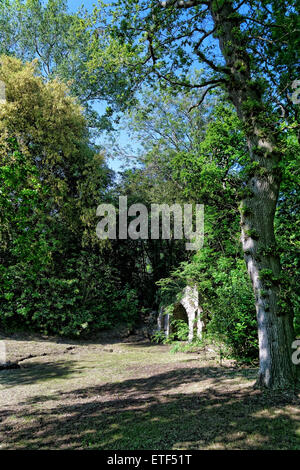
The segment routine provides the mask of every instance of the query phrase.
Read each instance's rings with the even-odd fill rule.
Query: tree
[[[57,80],[47,80],[38,73],[35,62],[24,64],[14,57],[1,56],[0,80],[5,83],[7,101],[0,104],[0,227],[0,326],[9,329],[24,328],[48,334],[75,336],[110,326],[120,321],[133,323],[136,313],[136,293],[121,282],[117,267],[110,260],[110,248],[97,239],[95,231],[95,208],[108,198],[108,188],[112,182],[112,173],[106,166],[103,155],[99,153],[89,141],[89,135],[82,109],[77,100],[73,98],[65,85]]]
[[[175,91],[181,89],[199,89],[205,91],[197,104],[200,106],[208,92],[215,87],[222,87],[235,108],[245,133],[250,161],[245,171],[246,179],[240,206],[241,216],[241,239],[246,263],[253,287],[257,316],[260,356],[259,385],[273,389],[295,387],[296,369],[291,360],[291,345],[294,337],[292,313],[281,300],[282,284],[280,263],[274,232],[274,217],[279,193],[286,141],[285,126],[293,126],[299,129],[297,114],[288,99],[287,90],[297,75],[297,48],[291,49],[292,41],[297,41],[298,21],[296,2],[212,0],[168,0],[163,2],[153,1],[149,2],[134,0],[125,3],[121,0],[111,7],[111,25],[109,29],[114,41],[118,40],[122,54],[120,70],[127,68],[131,81],[137,74],[152,83],[159,80],[162,85],[170,87]],[[199,80],[190,79],[188,73],[200,64],[204,72]],[[278,68],[285,78],[278,81]],[[97,59],[96,48],[93,60]],[[127,51],[123,44],[128,44]]]
[[[69,13],[66,0],[49,0],[45,2],[38,0],[5,0],[0,2],[0,54],[10,55],[18,58],[24,62],[37,59],[37,67],[43,76],[49,79],[57,78],[67,84],[72,95],[77,97],[84,109],[90,129],[97,135],[104,129],[112,129],[112,116],[114,111],[118,111],[123,105],[124,97],[131,95],[131,91],[125,79],[125,75],[117,72],[116,68],[111,68],[107,61],[110,56],[107,46],[106,37],[91,28],[92,21],[83,9],[77,13]],[[93,53],[95,41],[97,41],[98,48],[98,60],[102,54],[101,60],[93,64]],[[95,102],[101,102],[100,112],[96,111],[94,107]]]
[[[191,94],[174,94],[169,90],[160,89],[154,94],[151,89],[141,94],[139,105],[130,110],[125,121],[134,138],[140,142],[141,151],[137,158],[140,165],[130,180],[131,184],[126,186],[126,194],[131,190],[138,202],[179,203],[205,203],[205,246],[197,253],[187,252],[184,260],[182,245],[170,240],[170,253],[162,243],[158,245],[155,241],[144,241],[153,272],[150,280],[158,281],[159,288],[157,295],[165,305],[174,303],[174,299],[187,284],[197,285],[199,297],[206,325],[206,333],[229,346],[229,352],[241,360],[257,359],[258,353],[256,320],[253,294],[243,261],[239,238],[238,194],[243,177],[242,167],[247,163],[246,142],[238,119],[232,105],[228,104],[220,94],[215,94],[205,103],[205,107],[192,107],[202,97],[197,89]]]

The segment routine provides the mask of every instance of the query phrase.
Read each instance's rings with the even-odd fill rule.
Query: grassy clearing
[[[300,425],[299,398],[285,394],[269,395],[253,389],[256,373],[254,368],[237,368],[232,362],[226,361],[221,366],[215,357],[207,357],[193,353],[171,354],[169,346],[153,345],[146,343],[119,343],[111,344],[68,342],[33,338],[21,339],[6,339],[9,360],[32,356],[21,362],[21,369],[0,371],[0,397],[1,449],[155,449],[300,449]]]

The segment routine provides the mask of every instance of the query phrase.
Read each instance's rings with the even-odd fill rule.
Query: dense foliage
[[[1,243],[0,247],[1,271],[0,287],[1,299],[0,324],[10,330],[20,328],[72,336],[105,328],[121,321],[134,323],[136,315],[136,295],[126,284],[122,284],[117,266],[109,262],[110,246],[102,246],[95,235],[95,207],[106,198],[107,187],[111,184],[112,174],[105,164],[103,158],[88,142],[86,124],[80,107],[74,99],[69,96],[67,88],[56,80],[45,82],[31,64],[23,65],[16,59],[2,57],[1,78],[5,83],[7,101],[0,109],[1,147],[0,176],[1,180]]]
[[[198,25],[206,19],[207,11],[200,2],[187,23],[188,13],[179,14],[174,1],[167,11],[150,1],[152,7],[142,1],[118,2],[106,9],[102,4],[91,13],[69,14],[66,2],[59,0],[29,0],[0,3],[1,53],[0,80],[5,84],[6,102],[0,105],[0,275],[0,327],[8,330],[23,329],[68,336],[85,335],[123,323],[131,328],[139,323],[141,316],[163,304],[172,306],[184,285],[196,285],[206,321],[206,335],[221,340],[235,357],[249,360],[258,357],[257,321],[255,307],[257,299],[248,276],[240,241],[241,227],[251,211],[244,202],[251,177],[267,178],[269,170],[254,160],[249,126],[230,95],[228,71],[215,51],[216,27],[212,32],[212,42],[196,43],[194,32],[206,34]],[[261,269],[265,285],[278,291],[280,314],[293,316],[296,332],[300,333],[299,300],[297,289],[299,282],[299,143],[298,108],[292,105],[286,92],[290,80],[296,78],[297,47],[290,47],[291,41],[297,42],[295,6],[281,8],[274,1],[277,29],[270,26],[271,11],[264,2],[261,14],[252,1],[244,21],[245,35],[236,33],[250,58],[252,81],[246,81],[253,93],[243,105],[243,112],[265,122],[260,132],[265,138],[271,128],[276,138],[276,174],[281,180],[274,223],[277,243],[261,249],[261,258],[280,257],[281,267],[280,279],[274,279],[272,270]],[[100,241],[96,236],[96,207],[103,202],[117,205],[120,194],[128,196],[128,205],[141,202],[149,209],[152,204],[196,203],[205,205],[205,246],[196,253],[185,251],[183,240],[132,240]],[[116,177],[108,167],[105,155],[132,157],[113,134],[110,150],[95,145],[95,131],[112,130],[119,118],[123,110],[122,121],[129,136],[139,144],[131,164]],[[187,326],[180,322],[175,337],[186,339]],[[281,27],[286,29],[286,47],[279,48]],[[96,112],[93,103],[105,99],[102,116]],[[264,21],[268,24],[265,42],[260,41]],[[255,240],[255,233],[249,229],[247,236]],[[244,74],[246,65],[240,64],[239,73]],[[195,67],[194,53],[202,66]],[[214,60],[205,60],[208,50]]]

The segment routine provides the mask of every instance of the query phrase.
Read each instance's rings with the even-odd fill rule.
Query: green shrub
[[[120,322],[126,324],[130,327],[134,325],[138,312],[138,302],[136,292],[126,286],[122,288],[111,272],[110,267],[96,266],[96,257],[88,253],[83,257],[65,262],[65,269],[59,273],[55,270],[43,270],[35,272],[30,264],[19,264],[5,268],[1,267],[0,292],[0,327],[6,330],[29,330],[47,334],[55,334],[72,337],[77,337],[112,327]]]
[[[244,261],[239,260],[236,266],[227,273],[223,280],[216,289],[216,295],[212,303],[211,310],[213,314],[208,325],[208,331],[212,334],[222,335],[232,350],[233,355],[238,358],[250,359],[258,357],[258,342],[256,314],[253,291],[245,267]]]

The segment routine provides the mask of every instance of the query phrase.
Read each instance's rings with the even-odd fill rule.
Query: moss
[[[255,115],[264,110],[264,106],[261,102],[260,100],[257,100],[253,98],[249,98],[245,101],[244,101],[242,105],[244,113],[249,116],[249,117],[255,113]]]
[[[241,204],[239,208],[241,214],[246,217],[250,216],[252,214],[252,210],[247,206],[245,204]]]
[[[240,199],[247,200],[245,199],[250,199],[254,197],[254,194],[250,187],[248,187],[241,189],[239,192]]]
[[[241,73],[242,72],[246,72],[247,70],[247,63],[246,65],[245,61],[239,59],[234,62],[234,66],[237,71]]]
[[[251,238],[255,240],[258,240],[259,238],[259,236],[256,230],[254,229],[246,229],[245,232],[246,237]]]
[[[259,292],[261,297],[265,298],[268,297],[268,291],[263,289],[262,288]]]

